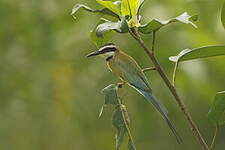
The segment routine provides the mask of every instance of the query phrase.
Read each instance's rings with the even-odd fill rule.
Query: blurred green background
[[[98,119],[98,113],[103,101],[103,95],[99,92],[109,84],[118,82],[117,78],[106,68],[105,61],[98,58],[86,59],[84,55],[96,49],[90,38],[90,30],[97,22],[101,15],[95,15],[81,11],[77,15],[76,22],[70,15],[73,5],[77,3],[83,3],[93,8],[101,8],[94,0],[0,0],[0,7],[0,99],[0,150],[109,150],[115,150],[114,129],[111,124],[112,108],[106,109],[102,117]],[[171,79],[173,64],[167,60],[169,56],[178,54],[182,49],[217,44],[225,44],[225,32],[220,22],[220,10],[223,0],[147,0],[142,10],[143,23],[153,18],[166,19],[177,16],[186,11],[191,14],[199,14],[198,29],[194,29],[190,25],[174,24],[162,29],[157,36],[157,55],[161,64]],[[126,86],[121,92],[128,109],[131,119],[131,129],[138,150],[196,150],[200,149],[174,99],[156,72],[147,73],[155,94],[168,108],[172,119],[183,139],[184,143],[178,145],[175,139],[164,122],[159,115],[148,102],[134,90]],[[184,100],[208,143],[210,143],[213,135],[214,128],[206,118],[211,103],[216,92],[225,90],[225,57],[207,59],[185,62],[179,68],[177,82],[178,92]],[[139,45],[127,34],[120,35],[116,34],[112,41],[139,62],[142,67],[148,67],[152,65]],[[221,128],[215,143],[215,150],[225,149],[225,128]],[[144,36],[145,41],[150,45],[151,36]]]

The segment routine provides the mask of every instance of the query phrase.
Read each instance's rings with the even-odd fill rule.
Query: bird
[[[157,111],[158,111],[169,127],[174,135],[178,143],[179,143],[183,142],[180,136],[176,130],[169,117],[168,116],[168,111],[164,105],[153,95],[152,90],[148,81],[140,66],[138,64],[133,58],[124,52],[119,49],[116,45],[112,43],[108,43],[96,51],[92,52],[86,56],[89,57],[98,56],[102,56],[105,58],[108,67],[111,72],[120,78],[121,81],[125,84],[127,84],[133,88],[137,91],[142,95],[143,95],[145,99],[152,104]]]

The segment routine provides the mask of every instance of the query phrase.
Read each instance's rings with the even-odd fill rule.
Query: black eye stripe
[[[112,52],[116,51],[116,47],[106,47],[99,50],[101,51],[99,52],[103,53]]]

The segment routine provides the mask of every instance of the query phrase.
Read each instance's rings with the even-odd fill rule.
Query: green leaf
[[[90,33],[91,33],[90,35],[92,40],[96,45],[98,48],[101,47],[110,41],[114,33],[114,31],[110,31],[105,33],[104,36],[97,36],[96,34],[96,30],[98,26],[106,21],[107,20],[101,19],[100,20],[96,26],[92,29]]]
[[[108,104],[115,105],[119,105],[118,97],[117,93],[118,87],[116,85],[112,84],[110,84],[110,85],[104,88],[104,89],[100,92],[104,95],[105,99],[104,103],[100,110],[99,116],[100,118],[104,110],[105,105],[110,105]]]
[[[127,147],[129,150],[136,150],[136,149],[131,140],[132,139],[129,139]]]
[[[116,85],[112,84],[110,84],[110,85],[106,87],[101,91],[102,93],[105,97],[105,103],[103,103],[107,105],[108,104],[112,104],[116,105],[114,104],[119,104],[118,101],[118,97],[117,93],[118,87]]]
[[[224,120],[221,120],[222,117],[225,111],[225,91],[221,92],[220,92],[216,94],[213,104],[211,107],[210,111],[209,111],[208,116],[209,120],[213,123],[218,124],[222,125],[220,124],[224,123]]]
[[[126,21],[123,19],[120,21],[116,22],[106,21],[105,23],[98,25],[97,29],[96,30],[96,35],[99,37],[103,37],[105,34],[106,33],[110,31],[114,30],[120,33],[127,33],[128,31],[128,29]]]
[[[225,30],[225,1],[222,7],[221,16],[221,20],[224,28]]]
[[[97,2],[98,3],[107,8],[116,14],[120,16],[120,1],[113,2],[108,0],[109,1],[105,0],[96,0]]]
[[[131,18],[136,16],[138,11],[138,9],[141,3],[140,0],[122,0],[121,3],[121,15],[124,16],[130,16]]]
[[[197,48],[190,50],[191,49],[186,49],[180,52],[177,56],[173,56],[169,57],[169,60],[175,62],[185,61],[195,59],[210,57],[219,56],[224,56],[225,54],[225,45],[220,45],[222,46],[217,45],[219,46],[208,46]]]
[[[149,34],[153,32],[158,30],[163,27],[174,22],[178,22],[186,24],[190,24],[194,27],[197,28],[197,26],[191,21],[196,21],[198,19],[197,15],[191,16],[186,12],[184,13],[179,16],[175,18],[170,19],[165,21],[161,21],[156,19],[154,19],[148,23],[144,25],[143,25],[138,28],[140,32],[145,34]]]
[[[145,1],[146,0],[140,0],[140,6],[138,8],[137,13],[137,17],[139,21],[140,15],[140,11]]]
[[[116,149],[118,150],[121,146],[123,142],[124,137],[127,132],[127,130],[125,122],[125,120],[128,125],[129,123],[129,117],[127,113],[126,109],[124,105],[120,105],[122,106],[118,106],[114,113],[112,121],[113,126],[117,129],[116,138]]]
[[[93,9],[89,7],[82,4],[76,4],[73,8],[71,14],[76,19],[75,15],[78,11],[78,10],[82,9],[89,12],[94,13],[98,13],[111,16],[118,18],[119,18],[119,16],[108,9],[107,8],[100,10]]]

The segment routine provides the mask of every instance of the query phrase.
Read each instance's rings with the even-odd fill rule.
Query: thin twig
[[[210,150],[212,150],[217,136],[219,126],[218,128],[218,125],[216,125],[213,138],[210,148]]]
[[[153,31],[153,35],[152,46],[152,52],[154,53],[155,48],[156,36],[156,31]]]
[[[131,30],[130,28],[130,33],[133,38],[137,40],[137,41],[149,57],[156,68],[156,69],[163,80],[167,86],[174,97],[181,110],[185,116],[188,122],[193,133],[193,134],[199,142],[202,147],[203,150],[209,150],[209,148],[203,137],[200,132],[197,125],[196,124],[194,120],[193,120],[191,115],[186,107],[185,103],[183,101],[179,96],[174,86],[172,85],[167,76],[164,72],[164,71],[161,67],[161,66],[151,50],[149,49],[148,48],[145,44],[136,28],[132,28]]]
[[[146,68],[142,69],[142,72],[153,71],[151,70],[156,70],[156,68],[154,67],[148,67],[150,68]]]
[[[172,81],[172,85],[175,87],[176,78],[176,74],[178,65],[178,61],[177,61],[174,66],[173,75]]]

